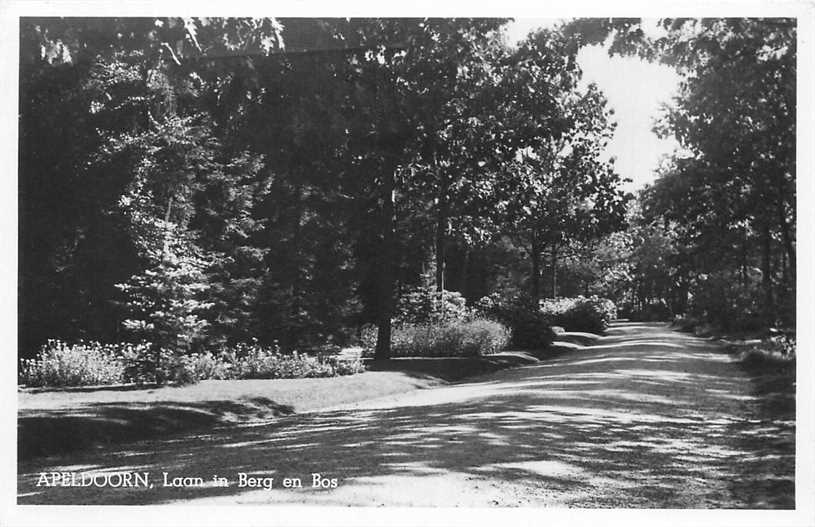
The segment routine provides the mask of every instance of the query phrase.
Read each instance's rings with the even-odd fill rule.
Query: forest
[[[158,365],[205,354],[274,349],[276,354],[323,353],[359,345],[376,359],[440,351],[447,344],[423,340],[432,327],[460,344],[460,353],[489,353],[501,348],[546,346],[553,326],[599,333],[611,318],[658,321],[764,336],[771,330],[794,336],[796,265],[796,24],[794,19],[661,19],[654,34],[641,19],[575,19],[535,31],[516,46],[507,42],[507,19],[168,18],[22,18],[20,23],[18,356],[29,362],[41,351],[118,349],[139,356],[159,381]],[[680,88],[654,124],[659,135],[675,137],[682,149],[663,160],[652,183],[632,194],[604,151],[616,127],[614,112],[598,85],[580,83],[579,49],[610,42],[609,53],[670,65],[681,75]]]

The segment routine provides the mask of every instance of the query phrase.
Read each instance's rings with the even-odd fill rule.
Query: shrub
[[[187,355],[179,355],[172,358],[169,363],[170,379],[177,384],[193,384],[202,380],[211,379],[221,380],[234,378],[234,364],[229,359],[229,355],[221,354],[216,355],[211,353],[194,353]]]
[[[191,384],[207,378],[213,378],[212,370],[225,365],[217,365],[210,355],[205,353],[197,353],[187,354],[170,350],[166,348],[160,348],[157,355],[156,348],[149,343],[144,342],[139,344],[119,344],[111,346],[117,349],[125,366],[125,381],[139,384],[158,383]]]
[[[238,345],[232,353],[234,358],[232,375],[236,378],[249,379],[271,379],[328,377],[353,374],[365,371],[361,360],[342,360],[336,357],[312,356],[294,352],[290,354],[283,354],[277,346],[266,348],[255,343],[251,345]]]
[[[672,312],[670,308],[664,300],[661,300],[649,303],[645,305],[638,311],[632,311],[630,317],[631,319],[645,322],[666,321],[670,319],[672,315]]]
[[[508,345],[510,338],[510,332],[502,323],[486,319],[476,319],[469,321],[457,321],[417,324],[403,324],[395,325],[392,330],[391,351],[392,356],[480,356],[496,353]],[[376,327],[367,329],[363,344],[366,353],[370,354],[374,349],[376,341]]]
[[[777,352],[783,356],[792,357],[796,356],[797,344],[796,335],[794,331],[783,331],[771,330],[774,334],[768,339],[767,348],[772,351]]]
[[[21,383],[30,386],[76,386],[122,383],[125,378],[125,366],[115,346],[103,345],[97,342],[82,342],[70,345],[58,340],[49,340],[41,349],[37,357],[21,361],[19,379]]]
[[[692,332],[699,323],[698,319],[695,318],[686,314],[679,314],[675,315],[672,323],[673,326],[681,331],[685,331]]]
[[[171,382],[177,384],[191,384],[208,379],[261,379],[323,377],[355,374],[365,371],[361,359],[343,359],[331,356],[281,353],[278,347],[265,348],[257,344],[241,344],[217,354],[207,353],[179,354],[163,348],[159,352],[159,361],[156,365],[156,352],[150,343],[104,345],[94,342],[70,345],[54,340],[43,346],[37,358],[20,361],[19,383],[29,386],[63,386],[100,385],[127,382],[139,384],[158,382]]]
[[[764,305],[761,285],[761,274],[749,272],[746,277],[742,277],[732,271],[722,271],[701,275],[692,286],[688,309],[690,314],[725,332],[760,332],[765,330],[775,322],[763,317]],[[747,278],[747,283],[741,284],[743,278]]]
[[[342,360],[335,357],[319,355],[315,356],[297,353],[282,353],[277,345],[266,347],[254,342],[250,344],[243,343],[227,348],[216,354],[210,353],[175,354],[163,349],[161,351],[159,373],[163,378],[176,384],[190,384],[209,379],[221,380],[232,379],[272,379],[316,377],[326,377],[355,374],[365,370],[361,360]],[[128,366],[127,380],[138,383],[153,382],[156,376],[154,351],[146,346],[135,348],[133,353],[125,358],[125,362]]]
[[[166,349],[160,349],[159,362],[157,366],[156,361],[156,351],[150,343],[142,343],[135,345],[118,345],[119,350],[125,369],[125,381],[140,384],[151,383],[163,380],[170,380],[170,365],[172,361],[172,354]]]
[[[580,296],[575,298],[561,298],[547,299],[540,302],[540,308],[545,317],[550,320],[552,324],[562,326],[568,331],[579,331],[595,333],[602,333],[616,316],[616,307],[611,300],[593,296],[588,298]]]
[[[367,354],[375,349],[378,335],[377,325],[368,323],[362,326],[359,333],[359,344]]]
[[[606,326],[610,325],[612,321],[618,318],[618,311],[615,303],[611,299],[593,296],[590,298],[596,300],[598,307],[602,313],[603,319]]]
[[[477,355],[486,355],[496,353],[507,347],[511,338],[511,331],[502,324],[493,320],[485,319],[475,319],[467,323],[459,324],[462,330],[462,345],[461,343],[462,354],[470,356]]]
[[[321,359],[334,370],[332,376],[340,376],[351,375],[364,372],[365,371],[365,367],[362,361],[361,357],[353,359],[341,359],[337,357],[325,357]]]
[[[439,292],[430,287],[418,287],[402,295],[396,303],[394,321],[398,324],[421,324],[431,322],[437,322],[453,320],[464,320],[467,316],[466,300],[460,293],[446,290]]]
[[[757,342],[746,345],[731,345],[730,349],[738,352],[739,358],[745,366],[762,374],[771,373],[786,373],[794,377],[796,360],[796,338],[794,333],[777,333],[769,337],[764,338]]]
[[[554,339],[554,334],[551,328],[551,321],[545,317],[532,300],[523,296],[503,297],[497,293],[479,299],[475,307],[476,312],[485,317],[494,319],[502,323],[511,329],[511,343],[514,347],[529,349],[541,349],[547,347]]]

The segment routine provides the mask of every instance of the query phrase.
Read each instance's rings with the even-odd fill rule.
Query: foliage
[[[432,287],[420,286],[410,290],[402,295],[397,302],[395,313],[395,323],[400,324],[409,324],[440,323],[446,321],[464,320],[468,314],[465,298],[458,292],[442,290],[437,292]]]
[[[671,319],[673,313],[664,300],[660,299],[641,306],[636,310],[629,310],[626,314],[627,317],[638,321],[667,321]]]
[[[696,318],[684,313],[674,315],[672,322],[672,326],[682,331],[686,331],[693,332],[694,328],[699,322]]]
[[[525,295],[509,296],[504,296],[498,293],[494,293],[479,300],[475,307],[476,311],[486,318],[492,318],[501,322],[511,329],[511,343],[513,347],[528,349],[543,349],[550,345],[554,338],[551,321],[543,314],[534,301]]]
[[[362,373],[365,369],[360,359],[346,359],[328,355],[315,356],[297,353],[283,354],[278,347],[266,348],[255,343],[238,345],[224,349],[217,353],[204,352],[180,354],[161,348],[157,367],[155,349],[147,343],[135,344],[101,344],[97,342],[82,342],[72,345],[52,340],[42,348],[36,358],[21,360],[18,381],[28,386],[75,386],[125,383],[150,384],[160,378],[178,385],[192,384],[209,379],[267,379],[329,377]]]
[[[136,344],[117,344],[109,345],[112,352],[120,356],[125,368],[125,381],[140,384],[151,384],[159,382],[173,382],[174,372],[178,355],[165,348],[157,348],[148,342],[143,342]]]
[[[545,299],[540,302],[540,309],[543,314],[552,324],[563,327],[568,331],[580,331],[600,334],[605,331],[611,321],[617,317],[616,307],[611,300],[594,296],[588,298],[580,296],[575,298],[563,298]]]
[[[779,332],[776,334],[767,339],[762,347],[771,351],[776,352],[783,356],[792,357],[796,356],[797,346],[797,341],[795,333]]]
[[[108,346],[95,342],[81,342],[73,345],[57,340],[49,340],[40,350],[37,358],[23,359],[20,364],[19,382],[28,386],[75,386],[113,384],[123,382],[126,377],[126,367],[115,346]]]
[[[194,353],[178,356],[173,369],[173,379],[176,384],[194,384],[202,380],[211,379],[230,379],[234,366],[228,362],[221,356],[208,353]]]
[[[102,20],[30,19],[21,27],[21,157],[23,252],[32,264],[20,267],[23,297],[55,308],[48,318],[26,307],[21,316],[24,355],[44,334],[119,340],[123,320],[134,338],[153,342],[159,367],[162,347],[181,357],[202,348],[233,344],[254,337],[268,345],[277,340],[284,351],[347,341],[357,324],[390,317],[394,292],[416,283],[417,263],[437,256],[437,290],[445,280],[450,240],[465,247],[489,244],[503,216],[492,213],[518,198],[503,192],[502,166],[525,148],[542,148],[569,126],[559,111],[577,82],[576,47],[557,30],[540,32],[514,51],[503,44],[502,19],[239,19],[174,17]],[[444,294],[457,317],[464,307],[453,291]],[[44,156],[41,144],[56,145]]]
[[[212,306],[200,299],[208,287],[204,273],[207,264],[188,244],[174,243],[169,232],[165,238],[165,248],[151,250],[148,257],[153,265],[118,287],[128,296],[129,305],[135,312],[135,317],[124,321],[124,326],[143,340],[149,340],[159,347],[181,353],[189,350],[202,339],[207,323],[200,313]]]
[[[738,358],[746,369],[760,375],[773,376],[780,375],[793,385],[795,381],[797,356],[796,355],[797,344],[795,334],[776,331],[769,336],[759,339],[732,342],[728,347]]]
[[[506,347],[510,340],[510,331],[502,324],[483,317],[467,321],[458,320],[417,323],[404,323],[394,326],[392,336],[392,353],[396,356],[410,357],[459,356],[481,356],[497,353]],[[370,326],[363,334],[362,343],[366,350],[370,353],[376,340],[376,328]]]
[[[676,306],[675,312],[685,312],[685,306],[721,325],[740,315],[735,325],[791,325],[795,324],[796,164],[796,20],[785,18],[677,18],[660,20],[661,37],[647,38],[638,19],[578,20],[569,27],[588,42],[599,42],[611,35],[611,53],[633,53],[674,66],[681,77],[679,92],[658,123],[658,132],[676,137],[682,149],[665,163],[658,179],[640,197],[645,224],[666,230],[676,254],[670,263],[669,295],[659,294]]]
[[[691,288],[692,297],[689,303],[688,314],[712,324],[724,331],[755,331],[767,326],[762,313],[760,287],[749,288],[740,283],[738,273],[726,270],[702,275],[695,279]]]
[[[615,126],[610,120],[611,111],[606,108],[606,100],[593,84],[585,92],[565,95],[560,112],[569,125],[561,134],[536,150],[522,151],[508,167],[509,173],[508,185],[514,185],[513,193],[517,196],[507,210],[509,230],[526,249],[532,261],[531,296],[540,297],[541,255],[546,248],[552,259],[551,276],[551,294],[557,295],[557,258],[560,251],[570,244],[592,240],[622,228],[626,203],[632,197],[620,189],[621,179],[614,169],[612,162],[602,161],[603,146],[611,137]]]
[[[230,357],[226,360],[230,363],[230,378],[251,379],[273,379],[327,377],[359,373],[365,370],[360,360],[341,360],[334,357],[317,357],[295,352],[283,354],[277,346],[265,347],[253,342],[253,344],[240,344],[222,353],[220,357]]]
[[[41,348],[36,358],[21,360],[20,382],[29,386],[73,386],[127,383],[147,384],[159,381],[180,384],[188,384],[207,377],[210,372],[201,372],[205,367],[200,361],[204,354],[181,355],[163,348],[157,353],[154,347],[148,343],[131,344],[127,343],[113,344],[101,344],[97,342],[81,342],[73,344],[52,340]]]
[[[135,375],[156,380],[225,375],[218,359],[199,353],[257,339],[260,346],[280,345],[280,353],[349,343],[363,324],[377,322],[385,345],[390,323],[421,324],[467,319],[466,305],[495,290],[507,297],[483,306],[485,313],[512,328],[514,346],[542,347],[552,336],[536,302],[542,296],[598,295],[637,315],[655,306],[740,327],[795,323],[795,22],[787,19],[665,19],[659,39],[649,39],[637,19],[587,19],[534,32],[516,47],[505,45],[504,19],[278,19],[160,17],[92,19],[21,19],[20,66],[20,356],[31,357],[48,336],[111,342],[145,339],[153,344]],[[683,80],[676,100],[657,128],[678,138],[684,150],[664,163],[657,178],[625,216],[630,199],[612,162],[602,154],[614,130],[613,112],[597,86],[583,84],[576,59],[580,46],[600,43],[610,36],[612,53],[633,53],[676,66]],[[432,281],[416,289],[432,258]],[[595,321],[595,307],[585,305],[581,317]],[[519,290],[536,300],[520,301]]]

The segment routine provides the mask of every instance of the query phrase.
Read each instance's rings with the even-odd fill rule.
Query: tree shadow
[[[66,453],[71,451],[144,439],[164,437],[169,434],[238,422],[266,420],[292,414],[293,408],[287,405],[282,405],[262,396],[235,401],[177,402],[136,404],[130,403],[98,403],[85,405],[78,408],[69,408],[42,410],[28,410],[18,417],[18,459],[27,460],[40,456]]]
[[[21,388],[23,392],[32,394],[49,393],[58,394],[63,393],[120,392],[126,392],[144,390],[151,390],[166,386],[150,383],[138,384],[106,385],[84,386],[60,387],[49,387]]]
[[[504,369],[537,363],[538,359],[531,353],[509,353],[477,357],[415,357],[395,358],[387,360],[372,360],[366,362],[366,368],[370,371],[398,371],[421,379],[440,379],[450,382],[459,381],[466,378],[488,374]]]
[[[366,505],[393,504],[448,476],[469,489],[489,484],[512,486],[527,504],[590,507],[723,508],[794,508],[794,415],[769,415],[751,391],[749,377],[713,345],[677,348],[657,345],[589,349],[542,364],[498,372],[485,380],[418,392],[395,402],[371,402],[356,409],[291,416],[266,425],[225,427],[205,434],[177,434],[163,439],[108,446],[99,451],[34,460],[18,466],[18,503],[156,504],[203,498],[252,503],[293,502]],[[118,488],[36,487],[38,472],[57,470],[110,471],[149,471],[156,488]],[[273,490],[241,488],[235,484],[240,472],[277,478],[298,477],[309,487],[312,472],[340,480],[336,490]],[[226,476],[234,483],[228,487],[162,488],[157,482],[162,471],[179,476]],[[456,495],[425,495],[423,505],[456,505]],[[678,336],[667,343],[694,338]]]

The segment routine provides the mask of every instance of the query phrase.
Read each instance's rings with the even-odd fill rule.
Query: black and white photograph
[[[524,515],[519,524],[549,523],[548,514],[569,509],[648,514],[649,523],[705,525],[726,509],[729,525],[814,525],[812,395],[810,255],[798,251],[798,211],[811,221],[812,124],[813,4],[788,2],[769,11],[649,9],[643,16],[629,8],[547,12],[545,6],[438,15],[431,10],[388,16],[357,9],[293,12],[266,5],[239,17],[219,7],[105,11],[6,8],[4,120],[7,175],[5,222],[7,383],[2,402],[9,416],[3,525],[129,523],[147,512],[158,525],[232,523],[271,525],[355,523],[375,524],[486,524]],[[797,320],[804,346],[799,365]]]

